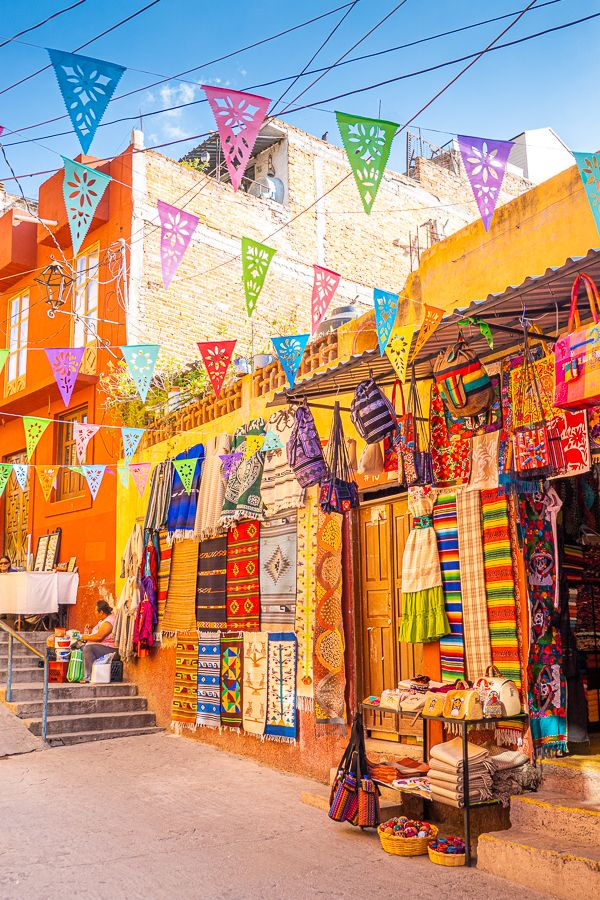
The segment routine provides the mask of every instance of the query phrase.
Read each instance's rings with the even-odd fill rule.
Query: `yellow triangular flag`
[[[36,468],[39,480],[46,502],[49,502],[52,490],[54,489],[58,472],[58,466],[46,466],[42,467],[38,466]]]
[[[264,440],[264,435],[254,435],[250,434],[246,436],[245,453],[245,458],[249,458],[262,448]]]
[[[424,303],[425,314],[418,333],[411,359],[414,360],[417,356],[419,352],[437,328],[444,314],[444,309],[434,307]]]
[[[392,332],[385,351],[397,374],[399,380],[404,383],[406,377],[408,365],[408,358],[413,335],[415,330],[415,324],[396,326]]]

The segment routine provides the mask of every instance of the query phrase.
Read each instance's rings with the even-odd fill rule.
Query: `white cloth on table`
[[[0,575],[0,614],[21,615],[39,615],[57,613],[59,604],[72,605],[76,603],[79,580],[78,572],[10,572]]]

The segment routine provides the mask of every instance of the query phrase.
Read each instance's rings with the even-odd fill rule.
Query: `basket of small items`
[[[450,867],[456,867],[465,865],[465,844],[462,838],[454,837],[437,838],[437,837],[429,843],[428,850],[429,859],[435,864]]]
[[[378,826],[378,833],[382,847],[387,853],[406,857],[424,855],[428,853],[428,843],[438,835],[438,828],[430,823],[417,820],[410,820],[404,816],[391,818]]]

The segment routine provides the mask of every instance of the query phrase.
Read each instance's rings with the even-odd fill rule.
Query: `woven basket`
[[[428,843],[438,835],[438,827],[431,825],[431,831],[426,837],[420,838],[416,837],[412,838],[406,838],[393,835],[389,835],[382,832],[379,826],[378,833],[382,847],[388,853],[395,855],[408,857],[424,855],[428,853]]]
[[[434,863],[438,865],[450,867],[456,867],[465,865],[466,855],[464,854],[451,854],[441,853],[428,846],[428,851],[429,859]]]

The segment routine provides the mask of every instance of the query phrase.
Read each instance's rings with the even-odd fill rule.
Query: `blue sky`
[[[299,72],[344,13],[339,12],[280,39],[209,66],[205,62],[339,6],[344,0],[306,0],[300,5],[271,0],[259,2],[197,3],[192,0],[163,0],[122,28],[92,43],[83,53],[128,66],[116,94],[143,88],[138,94],[111,103],[103,120],[142,115],[148,146],[208,131],[215,126],[206,103],[150,117],[148,113],[203,98],[199,85],[206,82],[242,89]],[[507,139],[528,128],[552,126],[573,150],[592,150],[600,146],[600,122],[589,94],[600,77],[600,18],[486,56],[416,120],[426,138],[441,146],[456,132]],[[333,110],[385,118],[403,124],[461,68],[460,64],[338,100],[329,100],[336,95],[480,50],[510,22],[505,20],[338,68],[325,75],[294,105],[319,102],[317,107],[281,116],[295,125],[339,143]],[[46,46],[70,51],[145,4],[143,0],[87,0],[81,6],[22,38],[0,48],[0,90],[47,64]],[[405,5],[349,55],[353,57],[382,50],[519,9],[526,0],[504,0],[478,4],[461,0],[407,0]],[[70,131],[70,121],[64,120],[17,135],[4,134],[5,152],[18,175],[60,166],[59,154],[74,156],[80,151],[75,135],[47,137],[55,131]],[[0,96],[0,122],[10,131],[66,112],[51,69]],[[335,61],[397,5],[397,0],[359,0],[313,65],[326,66]],[[525,15],[504,40],[509,40],[600,11],[600,0],[561,0]],[[67,0],[35,0],[11,5],[2,18],[0,41],[69,4]],[[90,152],[101,157],[113,156],[127,146],[133,121],[99,128]],[[389,166],[405,169],[405,135],[396,138]],[[184,81],[171,80],[154,88],[149,84],[193,66],[200,67]],[[161,150],[178,159],[199,141],[187,141]],[[294,97],[317,76],[302,77],[275,111]],[[285,83],[257,90],[275,101],[286,87]],[[23,178],[24,193],[34,197],[40,178]],[[0,158],[0,180],[10,174]],[[27,138],[28,142],[10,147],[10,143]],[[6,180],[6,188],[14,190],[14,182]]]

